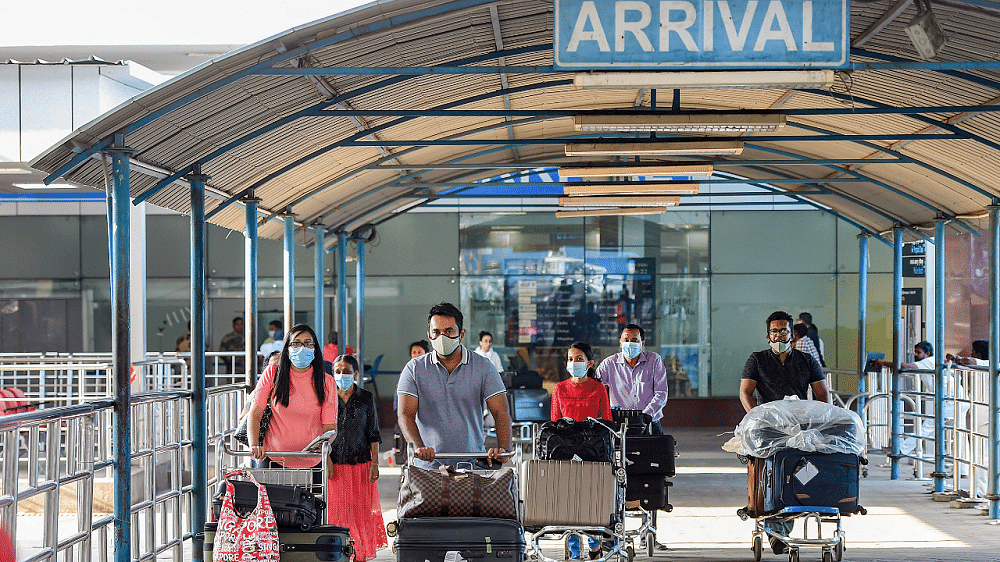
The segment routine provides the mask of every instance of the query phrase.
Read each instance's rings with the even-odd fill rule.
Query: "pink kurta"
[[[323,433],[322,426],[337,423],[337,396],[334,378],[324,375],[325,400],[323,404],[319,405],[312,381],[312,369],[299,373],[290,369],[290,386],[288,407],[282,406],[275,398],[271,400],[272,415],[265,440],[263,444],[265,451],[298,451],[305,447],[314,437]],[[255,404],[264,409],[272,392],[277,365],[271,365],[264,372],[258,381]],[[267,455],[270,459],[290,468],[306,468],[314,466],[320,462],[319,457],[278,457]]]

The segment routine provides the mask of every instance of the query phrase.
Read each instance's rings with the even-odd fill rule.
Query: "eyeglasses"
[[[791,332],[789,329],[785,328],[786,329],[776,330],[768,330],[768,334],[772,336],[786,336],[790,334]]]
[[[314,342],[310,341],[301,342],[297,341],[290,341],[289,344],[289,348],[295,349],[302,348],[313,349],[315,346]]]

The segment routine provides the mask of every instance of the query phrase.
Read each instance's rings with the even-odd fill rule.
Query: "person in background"
[[[331,331],[328,338],[328,343],[324,346],[323,353],[325,357],[336,357],[340,355],[339,346],[339,334],[335,331]],[[347,346],[344,354],[353,356],[355,354],[355,350],[349,346]]]
[[[406,461],[406,442],[398,425],[394,429],[392,461],[398,466],[403,466]],[[419,340],[409,344],[409,351],[411,359],[415,359],[423,356],[430,352],[430,344],[425,340]],[[398,395],[394,393],[393,400],[393,412],[398,414]]]
[[[325,374],[322,353],[318,352],[315,332],[305,323],[293,327],[287,334],[277,363],[264,370],[257,383],[256,396],[249,413],[248,434],[252,455],[266,468],[312,468],[319,466],[313,457],[269,457],[267,451],[298,451],[310,443],[314,437],[336,428],[337,418],[337,404],[334,380]],[[273,410],[267,434],[263,442],[259,439],[260,421],[265,408],[269,403]]]
[[[593,352],[591,346],[586,343],[578,341],[571,344],[567,353],[566,369],[571,377],[557,384],[552,392],[551,409],[551,420],[556,421],[562,418],[569,418],[579,422],[592,418],[611,420],[611,412],[607,389],[595,379]],[[568,537],[568,545],[571,560],[580,560],[580,535],[573,534]],[[588,541],[591,559],[600,558],[600,542],[596,538],[588,537]]]
[[[611,406],[626,409],[640,410],[652,417],[652,434],[664,434],[660,422],[668,397],[668,377],[661,357],[657,353],[643,351],[644,333],[642,328],[634,324],[626,324],[620,335],[620,352],[605,358],[600,364],[596,371],[598,379],[603,383],[608,385]]]
[[[989,366],[989,340],[976,340],[972,342],[972,356],[961,356],[950,354],[946,354],[946,360],[963,365]]]
[[[792,343],[792,347],[810,355],[819,363],[821,363],[821,358],[819,352],[811,339],[807,336],[808,332],[808,328],[803,324],[800,323],[793,326]]]
[[[223,336],[219,347],[219,351],[228,352],[240,352],[246,350],[244,332],[244,321],[242,317],[235,317],[232,322],[233,331]],[[231,373],[237,373],[244,372],[244,361],[242,357],[235,357],[225,359],[225,364]]]
[[[819,356],[819,362],[821,367],[826,367],[824,356],[824,343],[818,333],[818,327],[813,324],[813,319],[811,313],[807,312],[802,312],[798,315],[797,324],[802,324],[806,326],[808,331],[807,334],[812,341],[818,352]]]
[[[409,349],[411,359],[419,357],[429,353],[430,349],[429,343],[425,340],[420,340],[414,342],[410,344]]]
[[[500,356],[492,347],[493,337],[491,333],[487,331],[481,331],[479,334],[479,346],[473,351],[481,356],[487,358],[499,372],[503,372],[503,368]]]
[[[340,355],[332,360],[338,398],[337,435],[331,446],[329,461],[328,523],[350,528],[355,544],[355,561],[366,561],[374,558],[377,550],[388,546],[377,486],[379,474],[378,447],[381,442],[373,395],[356,385],[356,376],[360,369],[356,358],[350,355]]]

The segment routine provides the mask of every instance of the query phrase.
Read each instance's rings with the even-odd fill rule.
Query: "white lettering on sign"
[[[659,2],[659,22],[658,45],[654,46],[647,30],[653,20],[652,4],[642,0],[616,0],[614,4],[614,21],[607,21],[614,33],[614,52],[625,52],[630,36],[644,52],[671,51],[671,36],[675,35],[688,52],[698,52],[699,48],[691,30],[698,25],[698,13],[693,2],[682,0],[663,0]],[[701,27],[702,50],[715,51],[715,36],[714,18],[717,7],[731,52],[742,52],[752,30],[758,29],[753,51],[764,51],[769,41],[783,42],[786,53],[798,51],[799,47],[782,0],[770,0],[763,16],[755,22],[758,0],[747,1],[738,25],[729,0],[704,0]],[[567,47],[567,52],[576,52],[582,42],[593,42],[602,53],[611,51],[604,23],[593,0],[587,0],[581,3]],[[835,43],[831,41],[814,41],[813,0],[805,0],[800,3],[790,2],[801,6],[801,47],[803,51],[835,51]]]

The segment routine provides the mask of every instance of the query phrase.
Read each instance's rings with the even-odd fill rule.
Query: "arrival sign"
[[[554,49],[555,67],[563,70],[736,69],[759,68],[785,69],[798,68],[841,68],[848,64],[849,0],[555,0]]]

